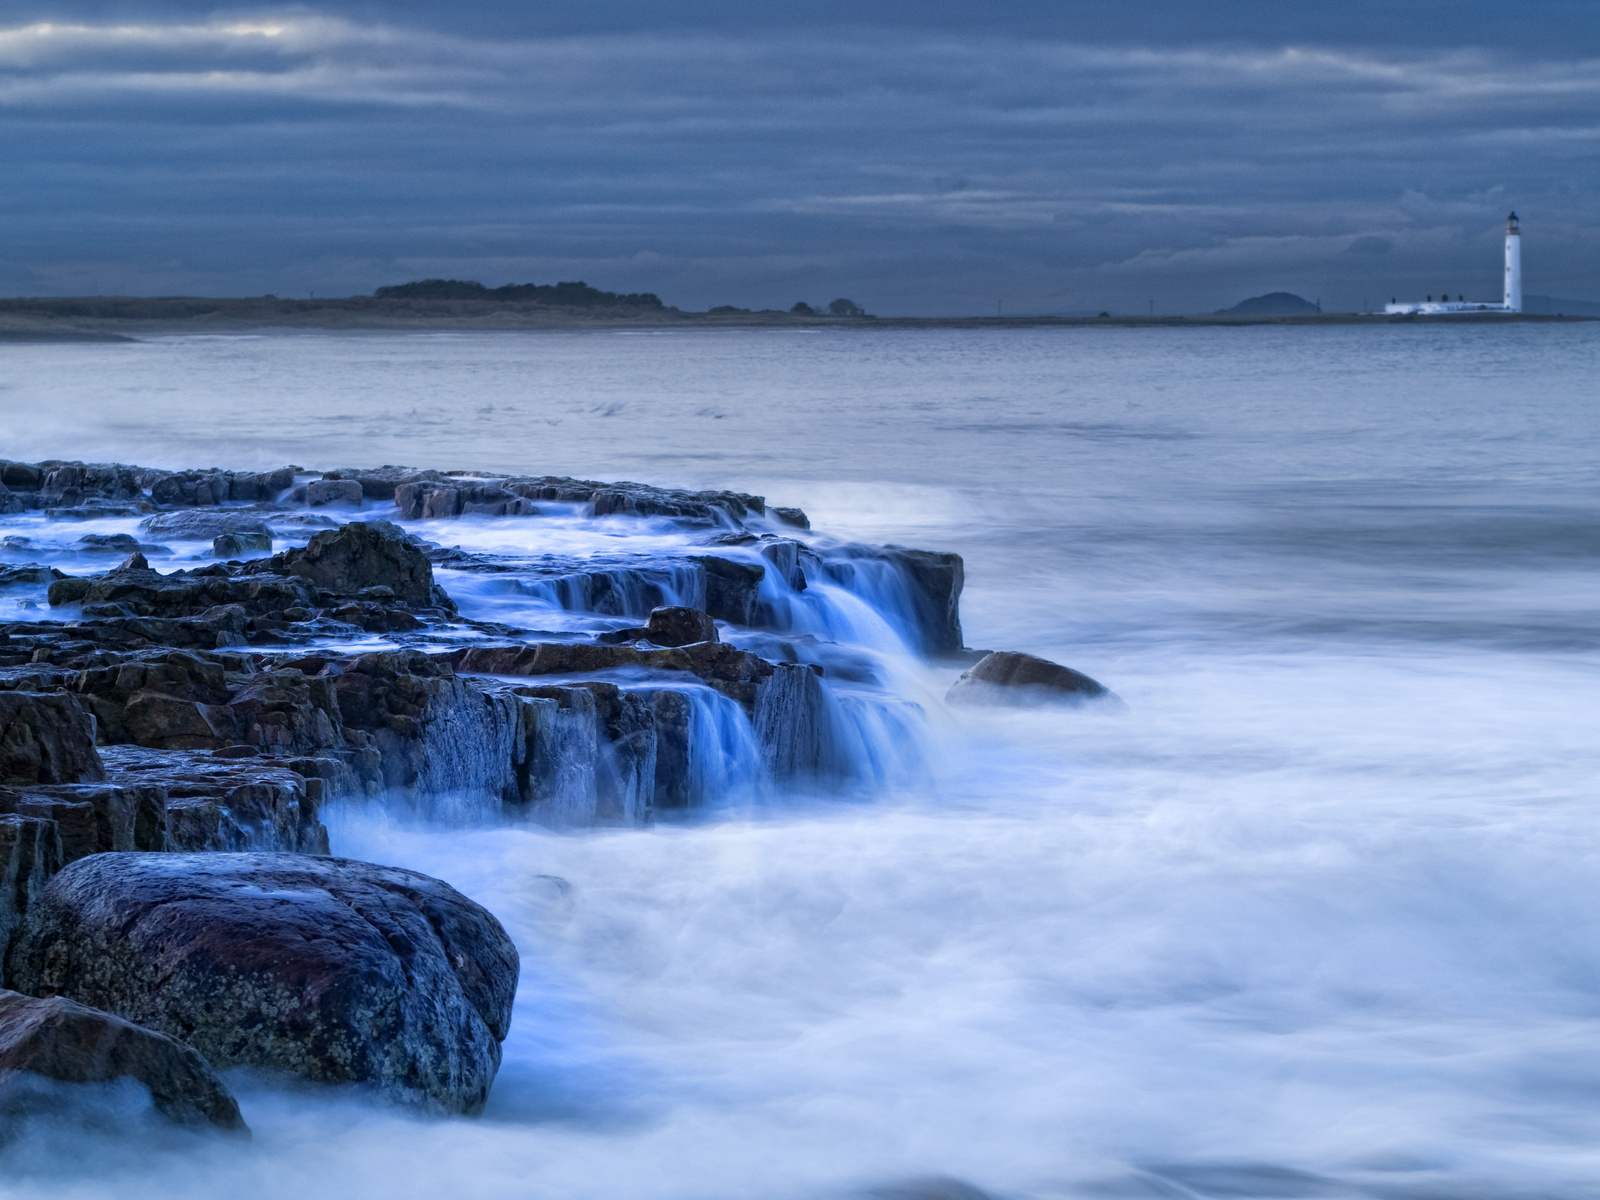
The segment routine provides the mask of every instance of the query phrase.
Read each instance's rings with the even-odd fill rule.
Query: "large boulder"
[[[194,1049],[173,1038],[62,997],[36,998],[0,989],[0,1110],[13,1108],[6,1093],[15,1089],[19,1076],[33,1076],[68,1084],[103,1083],[129,1077],[148,1088],[156,1111],[180,1125],[209,1125],[232,1131],[247,1131],[237,1104],[210,1065]]]
[[[518,972],[518,954],[496,918],[446,884],[419,873],[342,859],[271,853],[141,854],[99,854],[67,866],[34,902],[7,958],[9,984],[32,995],[65,996],[187,1041],[217,1067],[247,1066],[323,1082],[366,1084],[398,1102],[447,1113],[478,1113],[487,1099],[508,1029]]]
[[[1031,654],[1001,651],[989,653],[960,676],[946,695],[947,703],[1021,705],[1045,701],[1076,703],[1092,700],[1120,702],[1110,690],[1085,674]]]
[[[11,691],[0,693],[0,784],[47,784],[102,780],[105,776],[102,762],[95,748],[94,720],[74,696]]]

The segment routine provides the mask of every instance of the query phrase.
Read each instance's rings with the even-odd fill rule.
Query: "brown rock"
[[[1072,669],[1029,654],[1017,652],[992,652],[963,673],[952,686],[946,696],[947,704],[995,704],[1022,705],[1052,700],[1079,703],[1089,700],[1117,700],[1113,693],[1093,679]]]

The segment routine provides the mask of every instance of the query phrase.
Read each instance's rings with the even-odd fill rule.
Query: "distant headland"
[[[649,328],[742,328],[799,327],[930,329],[942,328],[1147,327],[1392,324],[1397,322],[1528,321],[1596,320],[1587,313],[1455,314],[1446,316],[1332,313],[1291,293],[1270,293],[1217,312],[1193,315],[1161,315],[895,317],[875,316],[847,297],[816,305],[802,301],[787,309],[750,309],[720,304],[700,313],[666,305],[655,293],[612,293],[581,281],[489,287],[476,281],[429,279],[381,287],[368,296],[295,298],[118,297],[26,298],[0,299],[0,343],[40,341],[118,341],[145,335],[273,329],[408,331],[517,331]]]

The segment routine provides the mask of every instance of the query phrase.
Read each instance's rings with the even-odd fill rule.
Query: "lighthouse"
[[[1391,302],[1385,306],[1385,313],[1392,315],[1443,315],[1473,313],[1496,313],[1509,314],[1522,312],[1522,285],[1520,229],[1518,216],[1513,212],[1507,217],[1504,256],[1504,280],[1503,299],[1501,303],[1468,301],[1461,295],[1453,301],[1443,294],[1436,302],[1431,295],[1425,302]]]
[[[1504,307],[1507,312],[1520,313],[1522,308],[1521,250],[1519,220],[1513,211],[1507,219],[1504,266]]]

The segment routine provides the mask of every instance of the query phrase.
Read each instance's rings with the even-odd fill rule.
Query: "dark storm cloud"
[[[11,292],[349,292],[428,273],[503,281],[582,277],[606,287],[654,290],[689,308],[723,301],[758,306],[850,294],[883,312],[1021,311],[1214,308],[1256,291],[1291,289],[1346,307],[1414,290],[1497,294],[1498,220],[1514,205],[1526,220],[1529,292],[1593,294],[1600,70],[1575,17],[1569,39],[1489,37],[1492,18],[1410,29],[1374,21],[1297,38],[1264,8],[1205,32],[1174,19],[1132,41],[1092,22],[976,20],[934,4],[914,23],[890,5],[870,26],[818,5],[805,25],[658,18],[617,5],[590,10],[586,25],[490,4],[444,29],[438,4],[223,14],[177,4],[57,7],[0,30],[0,150],[8,164],[0,286]],[[1154,5],[1125,11],[1179,15],[1191,8]]]

